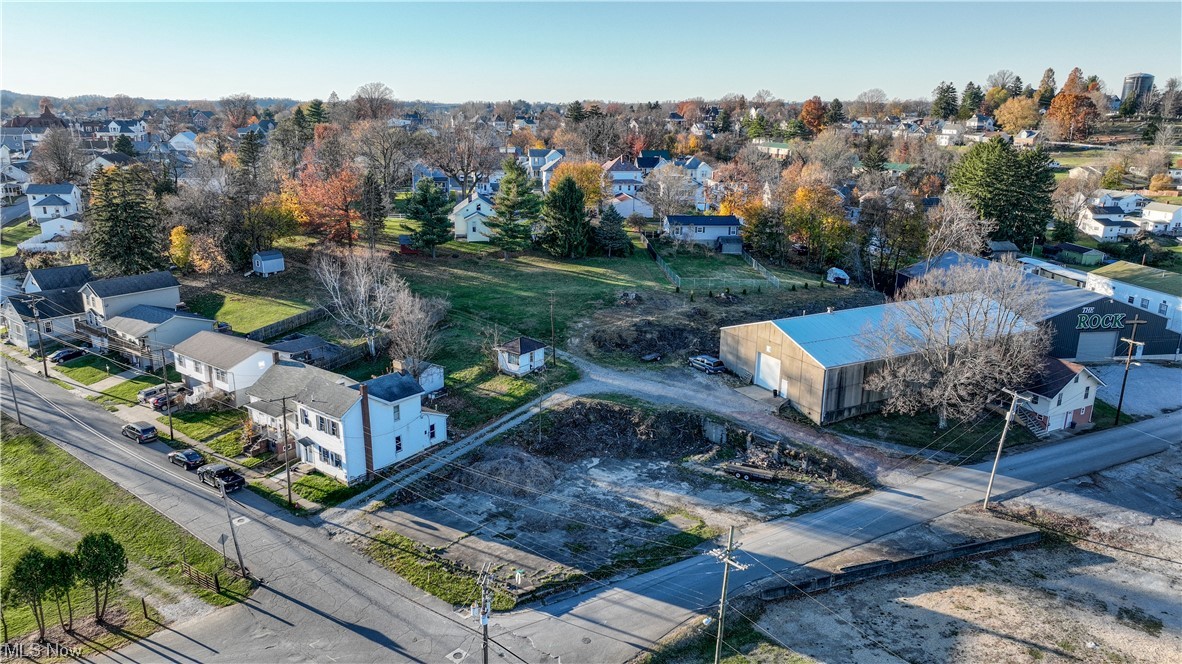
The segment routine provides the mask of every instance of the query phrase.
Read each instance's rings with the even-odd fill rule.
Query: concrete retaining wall
[[[802,580],[794,585],[787,584],[763,588],[759,593],[761,600],[771,600],[792,597],[807,593],[820,592],[876,578],[913,570],[942,562],[981,554],[999,552],[1036,543],[1041,540],[1041,532],[1036,531],[1003,538],[970,544],[894,561],[883,561],[854,566],[846,571]]]

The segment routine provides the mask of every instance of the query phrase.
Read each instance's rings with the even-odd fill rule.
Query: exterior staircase
[[[1017,417],[1019,421],[1037,437],[1041,439],[1049,436],[1049,433],[1041,422],[1036,418],[1032,412],[1024,408],[1017,409]]]

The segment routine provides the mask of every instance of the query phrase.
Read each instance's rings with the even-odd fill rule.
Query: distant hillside
[[[48,96],[54,109],[72,113],[92,110],[107,105],[111,97],[100,95],[78,95],[64,98]],[[47,95],[26,94],[7,90],[0,90],[0,109],[5,113],[36,113],[40,100]],[[162,107],[184,105],[211,110],[216,107],[216,100],[184,99],[151,99],[132,97],[133,101],[143,110]],[[258,98],[257,102],[262,109],[274,106],[287,109],[300,101],[287,98]]]

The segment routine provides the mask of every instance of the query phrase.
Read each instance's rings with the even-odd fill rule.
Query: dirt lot
[[[487,444],[449,470],[403,492],[393,504],[368,516],[373,528],[407,537],[455,570],[474,570],[491,560],[503,579],[522,569],[522,580],[505,585],[508,591],[523,596],[627,575],[672,563],[713,538],[726,526],[759,522],[861,492],[843,466],[810,450],[768,446],[697,413],[583,398],[564,404]],[[780,469],[792,479],[757,483],[740,481],[716,469],[722,461],[747,460]]]
[[[823,288],[815,283],[808,289],[773,291],[765,288],[762,293],[697,294],[692,303],[684,295],[649,291],[621,298],[612,306],[600,309],[572,327],[569,351],[586,354],[597,360],[630,363],[649,353],[660,353],[665,363],[681,364],[688,356],[699,353],[717,353],[719,346],[719,328],[723,326],[823,311],[828,307],[843,309],[883,303],[883,296],[875,291],[829,285]]]
[[[930,572],[866,584],[805,599],[773,603],[758,622],[796,652],[821,661],[878,662],[1182,662],[1182,563],[1182,443],[1162,454],[1034,492],[1003,504],[1006,511],[1085,539],[1063,538],[1037,549],[1013,552],[995,558],[952,565]],[[769,642],[747,644],[750,661],[781,661],[787,652]]]

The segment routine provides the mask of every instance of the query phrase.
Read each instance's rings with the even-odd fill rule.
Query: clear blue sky
[[[344,99],[363,83],[382,80],[401,98],[446,101],[518,99],[560,101],[582,98],[634,101],[753,93],[765,87],[781,98],[800,100],[813,95],[850,99],[866,88],[881,87],[889,97],[927,97],[940,80],[981,82],[990,73],[1006,67],[1035,85],[1046,67],[1055,68],[1060,84],[1074,65],[1100,76],[1117,95],[1124,75],[1141,70],[1155,75],[1159,84],[1182,70],[1179,36],[1182,2],[1013,4],[985,2],[871,3],[524,3],[68,3],[3,1],[2,87],[18,92],[59,96],[124,93],[147,98],[216,98],[237,92],[301,99],[325,97],[334,89]]]

